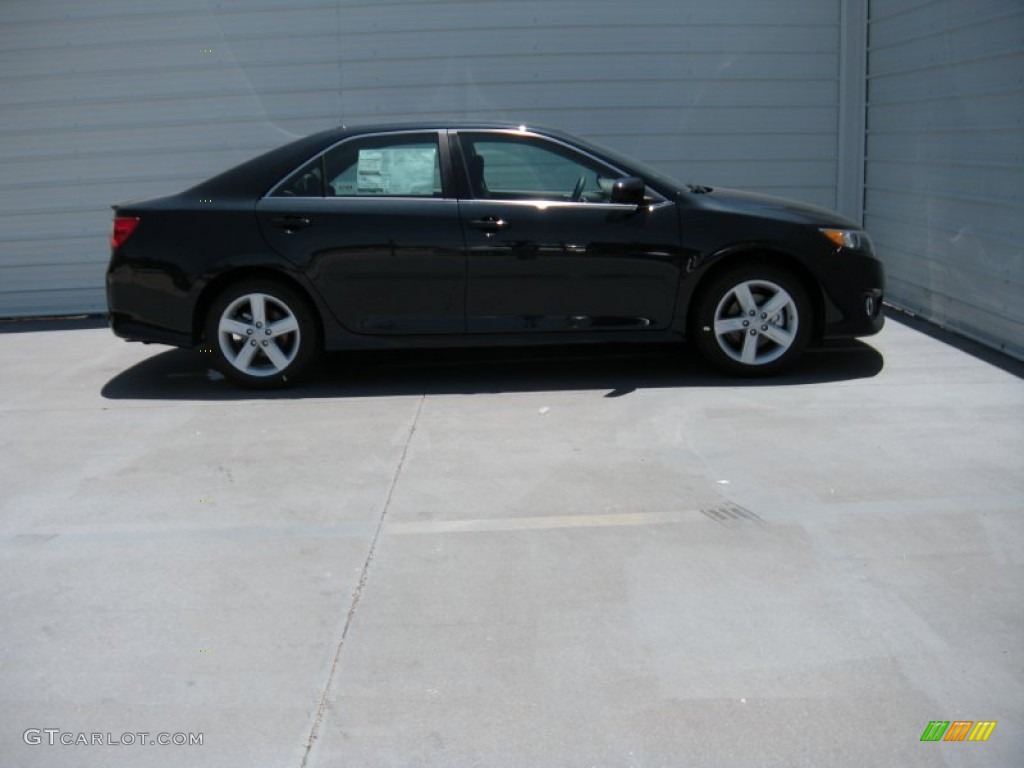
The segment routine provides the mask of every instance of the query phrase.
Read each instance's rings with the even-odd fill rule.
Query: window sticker
[[[437,148],[420,146],[377,149],[360,149],[356,173],[355,193],[359,195],[393,195],[432,196],[435,191],[435,173],[437,166]],[[351,184],[344,184],[347,189],[341,190],[335,185],[336,193],[351,193]]]

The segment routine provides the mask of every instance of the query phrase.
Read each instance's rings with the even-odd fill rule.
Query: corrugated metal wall
[[[869,22],[867,141],[865,221],[888,268],[890,300],[938,323],[1024,358],[1024,15],[1022,0],[871,0]]]
[[[542,123],[574,131],[660,164],[686,180],[751,188],[836,206],[840,0],[649,0],[641,4],[600,0],[330,0],[259,0],[211,2],[204,0],[2,0],[0,15],[0,316],[104,310],[103,281],[111,203],[172,192],[289,139],[333,124],[410,118],[490,118]]]

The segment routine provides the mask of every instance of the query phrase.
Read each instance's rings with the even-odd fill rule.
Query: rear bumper
[[[178,347],[193,347],[194,343],[191,334],[151,325],[134,319],[127,315],[112,311],[109,316],[111,331],[120,338],[130,341],[165,344]]]
[[[165,344],[182,347],[193,347],[196,342],[191,326],[192,308],[186,291],[174,284],[173,277],[159,270],[152,269],[141,271],[122,263],[108,271],[106,282],[107,302],[111,329],[115,335],[126,340]]]

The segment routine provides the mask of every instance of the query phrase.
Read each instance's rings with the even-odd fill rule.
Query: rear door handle
[[[288,215],[270,219],[274,225],[287,231],[293,231],[311,226],[312,222],[309,218],[303,216],[293,215]]]
[[[510,225],[506,220],[495,216],[487,216],[482,218],[470,221],[470,225],[475,228],[483,231],[489,234],[493,234],[507,229]]]

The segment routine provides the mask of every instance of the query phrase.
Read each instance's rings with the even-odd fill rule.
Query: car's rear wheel
[[[273,388],[285,386],[297,380],[306,370],[317,354],[320,342],[317,323],[304,297],[288,286],[269,280],[248,280],[231,286],[214,300],[207,316],[205,337],[219,369],[232,380],[252,388]]]
[[[813,324],[811,303],[801,282],[787,271],[771,266],[744,264],[727,271],[714,278],[701,292],[696,301],[694,332],[698,347],[708,360],[726,371],[753,376],[778,373],[793,363],[807,346]]]

